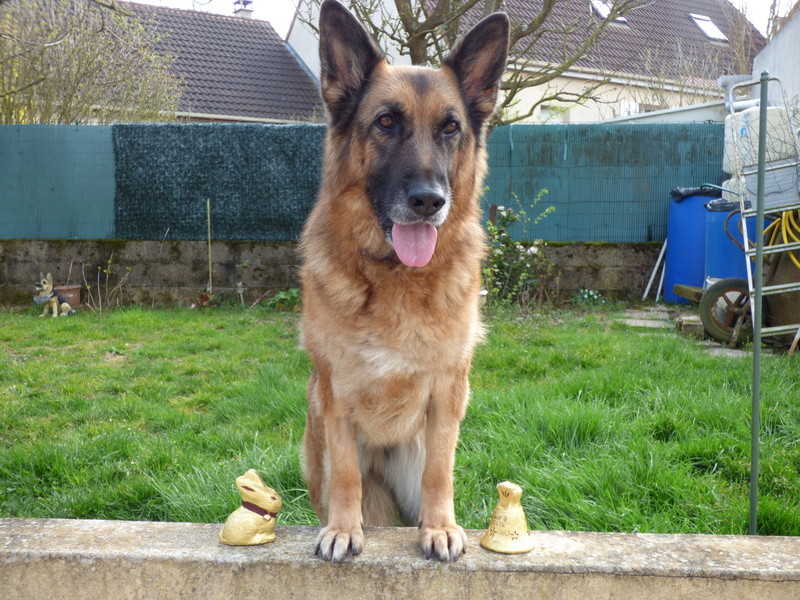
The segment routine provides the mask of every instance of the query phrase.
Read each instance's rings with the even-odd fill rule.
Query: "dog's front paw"
[[[466,551],[467,539],[464,531],[460,526],[455,525],[438,528],[421,526],[419,540],[421,549],[424,555],[428,559],[434,559],[446,562],[456,562]]]
[[[333,563],[338,563],[351,557],[356,556],[362,552],[364,543],[364,539],[363,530],[359,527],[348,530],[329,527],[324,527],[321,531],[317,538],[315,554],[325,560],[329,560]]]

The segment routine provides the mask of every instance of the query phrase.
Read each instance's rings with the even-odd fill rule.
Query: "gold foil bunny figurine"
[[[219,541],[225,544],[235,546],[264,544],[275,540],[275,534],[277,515],[282,506],[282,501],[279,495],[272,489],[266,486],[259,475],[254,469],[250,469],[243,475],[236,479],[236,485],[242,495],[242,504],[226,520],[219,535]]]
[[[499,500],[493,512],[489,528],[480,541],[481,546],[495,552],[510,554],[525,553],[531,551],[534,546],[533,539],[528,530],[527,521],[521,504],[522,488],[516,484],[506,481],[497,485]]]

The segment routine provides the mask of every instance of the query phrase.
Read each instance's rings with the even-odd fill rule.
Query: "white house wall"
[[[296,16],[287,37],[287,43],[301,59],[309,70],[319,80],[320,65],[319,56],[319,44],[317,35],[309,26]],[[411,64],[410,57],[400,55],[396,47],[382,48],[392,64]],[[319,9],[316,3],[303,0],[299,10],[302,15],[307,14],[309,3],[312,13],[312,21],[318,24]],[[384,8],[394,16],[397,16],[396,8],[392,2],[386,2]]]
[[[753,68],[753,74],[757,79],[764,69],[768,70],[771,76],[776,76],[781,80],[789,102],[796,104],[800,103],[800,11],[798,11],[793,18],[782,27],[775,36],[754,59]],[[771,86],[770,91],[771,99],[781,102],[775,95],[776,89]]]
[[[527,118],[524,122],[541,123],[582,123],[602,121],[631,116],[659,108],[668,108],[705,103],[721,97],[721,93],[703,94],[678,89],[671,91],[650,87],[637,83],[612,82],[601,84],[594,93],[600,100],[591,100],[582,104],[549,102],[539,106],[531,117]],[[546,95],[552,94],[554,89],[579,95],[590,82],[583,78],[571,77],[566,74],[553,80],[546,86],[533,87],[518,94],[519,102],[516,114],[527,112],[527,107]],[[543,111],[543,106],[549,107]]]
[[[304,14],[306,9],[306,2],[301,2],[301,6],[299,10],[299,14],[296,14],[287,36],[287,44],[293,49],[295,53],[306,66],[319,83],[320,64],[319,57],[319,45],[317,35],[311,28],[300,19],[300,14]],[[317,5],[312,3],[311,9],[313,13],[313,20],[317,23],[319,11]]]

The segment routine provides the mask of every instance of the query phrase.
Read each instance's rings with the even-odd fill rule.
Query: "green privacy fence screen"
[[[272,125],[163,124],[159,125],[118,125],[113,128],[114,147],[116,158],[116,235],[121,239],[175,239],[188,240],[205,239],[207,232],[206,198],[211,200],[212,237],[216,239],[285,241],[296,240],[317,193],[320,178],[322,144],[325,128],[318,125]]]
[[[703,183],[720,184],[722,177],[723,126],[719,124],[599,124],[578,125],[514,125],[495,128],[488,142],[490,164],[484,208],[491,204],[525,208],[529,218],[539,214],[543,207],[554,206],[556,210],[525,234],[518,228],[515,232],[517,238],[569,241],[639,242],[665,240],[669,191],[677,186],[692,187]],[[547,190],[537,207],[531,208],[531,202],[543,188]]]
[[[206,197],[211,199],[212,238],[217,239],[273,241],[295,240],[314,201],[319,183],[324,125],[203,124],[134,124],[109,126],[0,126],[0,238],[167,239],[197,240],[206,238]],[[490,169],[483,203],[486,213],[490,204],[526,208],[532,216],[538,211],[529,204],[542,188],[548,190],[537,210],[552,205],[557,210],[529,231],[516,230],[517,239],[539,238],[554,241],[636,242],[665,239],[669,191],[672,187],[720,183],[723,127],[719,124],[595,125],[517,125],[495,128],[488,142]]]
[[[0,125],[0,239],[48,238],[69,238],[98,239],[114,237],[114,155],[111,140],[111,126],[28,125],[24,126]]]

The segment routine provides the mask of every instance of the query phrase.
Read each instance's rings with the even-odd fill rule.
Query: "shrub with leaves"
[[[301,299],[300,290],[297,288],[291,288],[289,289],[278,292],[267,300],[266,304],[268,308],[275,310],[296,312],[300,310]]]
[[[553,277],[555,270],[554,266],[543,251],[546,242],[539,240],[523,243],[516,240],[509,229],[516,224],[520,224],[523,238],[528,238],[529,228],[553,212],[555,208],[551,206],[545,209],[536,217],[531,219],[524,210],[514,210],[510,208],[498,207],[495,223],[490,220],[486,225],[490,249],[488,257],[483,269],[484,285],[488,293],[488,303],[496,305],[507,305],[516,304],[528,307],[533,301],[540,302],[546,297],[543,283]],[[534,207],[540,202],[547,190],[541,190],[530,206]]]

